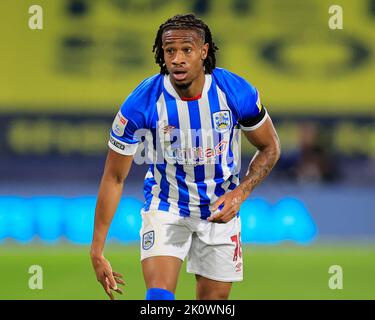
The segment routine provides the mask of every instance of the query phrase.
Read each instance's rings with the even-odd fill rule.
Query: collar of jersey
[[[179,100],[181,100],[183,101],[176,91],[172,84],[170,80],[170,75],[165,75],[164,78],[164,86],[166,90],[170,95]],[[205,74],[205,81],[202,92],[201,97],[202,97],[207,94],[207,93],[210,88],[212,81],[212,76],[209,74]]]

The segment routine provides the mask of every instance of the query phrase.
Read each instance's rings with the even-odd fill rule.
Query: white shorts
[[[142,227],[140,232],[141,240],[141,260],[155,256],[174,256],[184,261],[187,256],[187,272],[196,274],[214,280],[226,282],[231,282],[242,281],[243,277],[243,268],[242,251],[240,237],[241,225],[240,218],[235,217],[226,224],[221,224],[209,222],[198,217],[184,217],[171,213],[163,211],[150,211],[146,213],[142,212]]]

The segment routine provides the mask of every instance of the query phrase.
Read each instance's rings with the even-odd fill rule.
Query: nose
[[[178,50],[173,57],[172,62],[172,64],[177,65],[181,65],[185,64],[184,57],[184,55],[182,51]]]

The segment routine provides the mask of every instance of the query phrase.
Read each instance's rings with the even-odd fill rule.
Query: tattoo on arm
[[[258,150],[250,163],[247,173],[240,185],[239,186],[246,198],[258,184],[263,181],[265,177],[269,174],[279,158],[280,154],[279,149],[275,148],[266,149]]]

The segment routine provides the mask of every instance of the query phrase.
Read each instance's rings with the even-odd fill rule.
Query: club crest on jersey
[[[227,131],[231,128],[231,116],[229,111],[219,111],[212,114],[213,121],[215,130],[218,132],[223,133]]]
[[[143,233],[142,243],[143,249],[146,250],[150,249],[153,246],[154,242],[155,235],[154,231],[150,231],[144,234]]]
[[[119,111],[116,116],[115,120],[113,121],[112,128],[113,132],[118,136],[123,136],[124,132],[124,130],[128,121],[122,114],[121,111]]]

